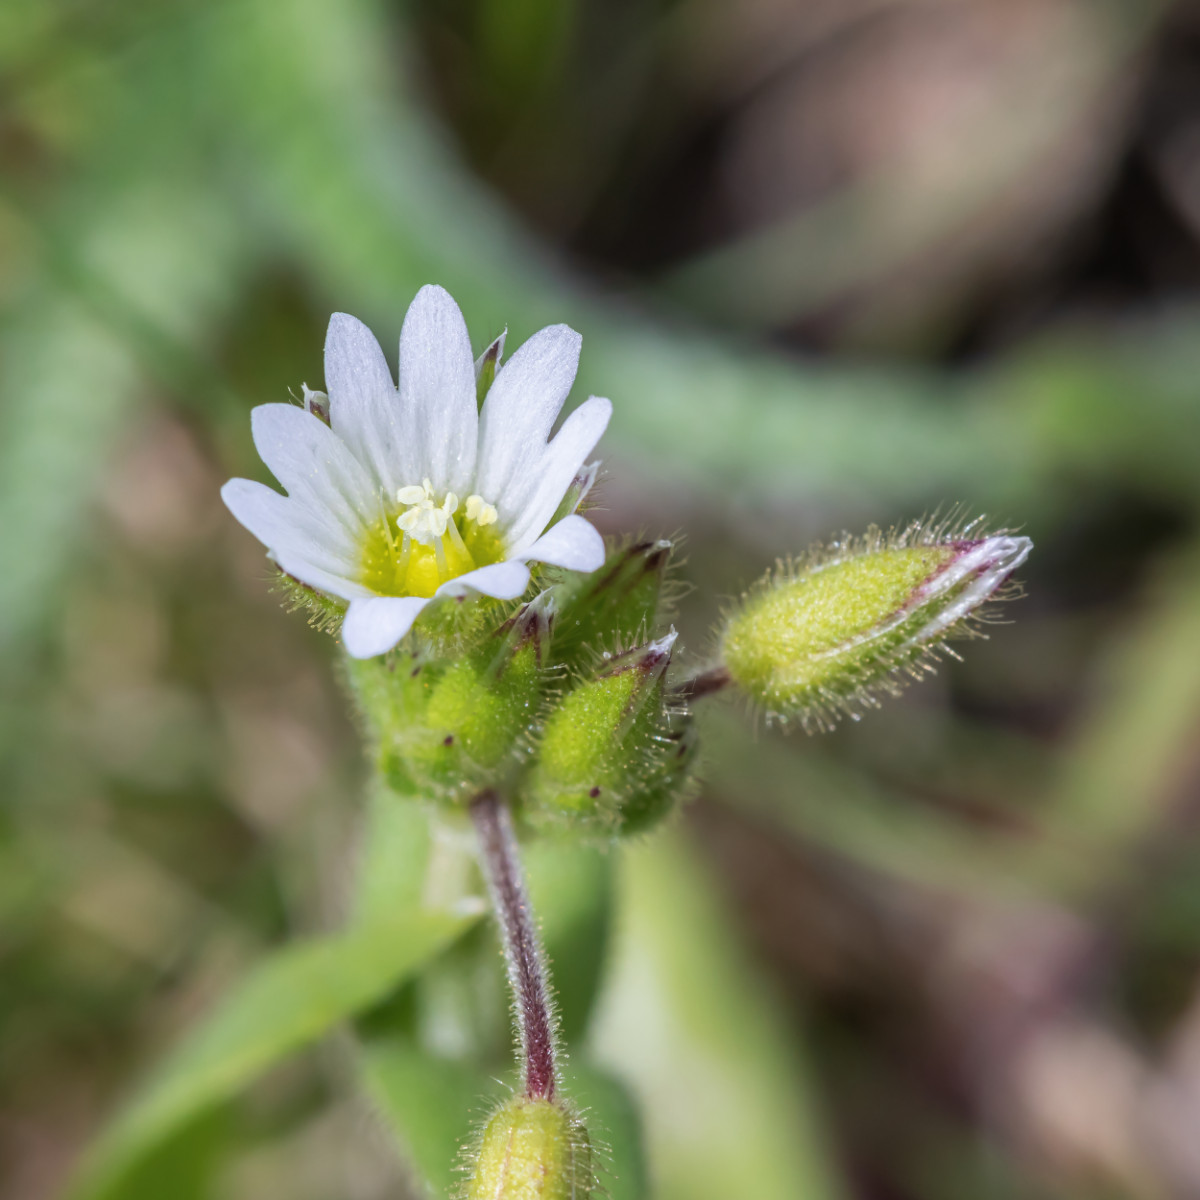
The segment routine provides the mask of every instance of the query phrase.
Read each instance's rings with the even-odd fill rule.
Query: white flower
[[[359,659],[381,654],[401,640],[431,597],[473,590],[499,599],[515,599],[527,590],[530,560],[590,572],[604,562],[604,541],[584,518],[571,512],[546,529],[574,483],[581,495],[595,472],[583,465],[610,421],[611,402],[593,396],[571,413],[553,440],[548,437],[576,376],[582,338],[565,325],[547,327],[530,338],[496,374],[481,411],[477,407],[475,365],[463,315],[446,290],[426,285],[408,309],[400,336],[398,388],[376,339],[362,323],[342,313],[332,316],[324,349],[329,425],[321,419],[323,396],[305,390],[306,407],[271,403],[252,410],[255,447],[288,495],[243,478],[226,482],[221,495],[235,517],[266,546],[281,569],[306,584],[349,602],[341,633],[348,653]]]

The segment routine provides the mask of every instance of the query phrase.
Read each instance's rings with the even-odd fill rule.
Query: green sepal
[[[385,658],[348,661],[351,684],[373,739],[380,776],[392,790],[407,795],[418,794],[448,805],[464,805],[485,788],[504,788],[527,753],[527,732],[543,686],[552,612],[549,595],[545,592],[457,658],[437,657],[423,649],[402,649]]]
[[[601,651],[621,650],[639,644],[650,636],[661,611],[664,582],[673,547],[667,540],[637,542],[611,549],[602,568],[590,574],[573,574],[555,588],[557,615],[553,653],[555,661],[577,668]]]
[[[506,329],[492,341],[475,362],[475,367],[477,398],[477,406],[481,409],[501,364],[507,333]]]
[[[687,749],[681,757],[678,750],[687,744],[681,717],[673,716],[664,681],[675,637],[673,630],[668,636],[608,660],[597,673],[570,688],[546,716],[536,758],[522,790],[524,820],[539,829],[573,829],[608,835],[646,827],[669,809],[671,801],[686,784]],[[671,769],[671,762],[681,762],[685,769],[679,773]]]
[[[310,626],[336,637],[340,630],[346,609],[346,604],[308,585],[280,570],[277,579],[274,590],[284,597],[284,605],[289,612],[305,611]]]

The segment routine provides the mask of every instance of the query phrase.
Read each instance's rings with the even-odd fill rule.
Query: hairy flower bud
[[[483,788],[502,786],[521,758],[526,730],[539,698],[553,612],[550,596],[544,592],[507,622],[456,659],[427,659],[403,654],[390,663],[382,659],[351,664],[351,675],[364,713],[375,734],[382,777],[399,793],[420,794],[455,804],[466,803]]]
[[[628,827],[644,828],[669,807],[670,801],[685,785],[692,751],[683,717],[672,718],[665,690],[665,677],[676,635],[673,631],[665,637],[609,660],[600,672],[571,689],[547,717],[536,760],[524,787],[528,819],[537,826],[582,828],[605,833],[625,832]]]
[[[864,707],[877,706],[880,692],[894,695],[906,680],[929,670],[948,638],[976,632],[980,604],[1003,595],[999,590],[1033,546],[1027,538],[1003,535],[968,537],[971,526],[958,530],[917,525],[889,538],[872,529],[864,539],[817,549],[800,563],[781,565],[730,614],[721,637],[721,660],[732,682],[764,708],[770,719],[799,721],[807,728],[828,728],[842,714],[856,715]]]
[[[624,648],[639,643],[649,636],[659,612],[665,575],[672,551],[671,543],[666,540],[638,542],[610,551],[603,568],[589,575],[575,575],[555,589],[559,616],[556,623],[554,657],[558,661],[576,665],[590,653]]]
[[[580,1120],[558,1102],[519,1096],[508,1101],[494,1113],[485,1126],[467,1195],[467,1200],[583,1200],[592,1195],[595,1186],[587,1131]]]

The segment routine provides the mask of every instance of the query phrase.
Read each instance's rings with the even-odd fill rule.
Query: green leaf
[[[612,911],[614,852],[552,839],[536,839],[522,847],[531,902],[542,924],[543,940],[550,963],[562,1037],[570,1045],[584,1036],[608,957],[610,920]]]
[[[460,1148],[476,1134],[501,1091],[496,1081],[485,1069],[471,1061],[450,1059],[423,1051],[404,1039],[387,1039],[365,1045],[360,1052],[360,1063],[368,1094],[375,1101],[399,1142],[402,1151],[433,1196],[446,1196],[459,1177]]]
[[[650,1195],[641,1127],[641,1114],[630,1090],[616,1077],[586,1062],[570,1061],[563,1070],[563,1093],[577,1108],[584,1119],[593,1148],[596,1171],[604,1200],[642,1200]]]
[[[807,1087],[803,1062],[794,1041],[738,947],[709,884],[677,834],[669,834],[629,848],[624,865],[620,930],[611,985],[601,1000],[592,1041],[593,1056],[630,1084],[643,1110],[650,1168],[658,1200],[726,1200],[733,1195],[762,1200],[828,1200],[841,1194],[822,1147],[827,1143]]]
[[[214,1106],[231,1097],[283,1058],[309,1045],[336,1025],[380,1000],[446,946],[466,928],[471,919],[428,913],[361,927],[349,933],[287,947],[260,965],[199,1029],[193,1032],[150,1080],[131,1105],[96,1146],[67,1194],[68,1200],[95,1200],[114,1195],[129,1171],[167,1139]]]

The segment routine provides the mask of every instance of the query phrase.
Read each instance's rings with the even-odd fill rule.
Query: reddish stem
[[[478,837],[481,861],[501,933],[522,1044],[524,1093],[527,1097],[553,1099],[556,1087],[556,1022],[550,999],[547,970],[535,920],[524,883],[517,844],[508,807],[493,790],[482,792],[470,807]]]

